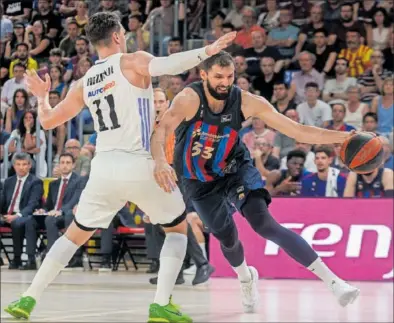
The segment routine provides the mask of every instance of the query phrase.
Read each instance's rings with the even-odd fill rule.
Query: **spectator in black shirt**
[[[36,15],[32,19],[31,24],[33,25],[35,21],[39,20],[43,22],[44,26],[44,31],[47,36],[53,40],[57,41],[62,29],[61,21],[60,17],[54,14],[51,8],[52,0],[38,0],[38,11]]]
[[[3,0],[4,12],[4,16],[5,16],[13,22],[21,22],[25,23],[25,22],[29,21],[32,9],[32,2],[34,1],[22,0]]]
[[[309,45],[306,50],[312,53],[316,56],[316,61],[314,67],[319,73],[323,73],[324,75],[333,76],[333,68],[337,55],[336,51],[332,46],[328,45],[328,32],[323,28],[315,30],[314,35],[313,44]]]
[[[262,74],[254,79],[253,84],[253,88],[258,91],[259,91],[259,95],[264,97],[269,101],[271,101],[273,96],[273,91],[274,85],[278,80],[283,79],[282,73],[275,73],[274,69],[275,67],[275,60],[271,57],[262,57],[260,61],[260,67]]]
[[[384,56],[384,61],[383,68],[388,70],[393,71],[394,69],[394,32],[391,32],[391,34],[389,37],[389,47],[383,50],[382,52]]]
[[[297,106],[297,105],[294,101],[289,99],[289,88],[288,84],[285,83],[283,79],[279,79],[274,85],[273,92],[273,100],[271,101],[276,110],[281,113],[285,115],[288,110],[295,110]]]
[[[253,47],[244,50],[244,56],[246,59],[248,66],[248,75],[257,75],[261,74],[259,65],[261,57],[269,57],[273,58],[276,63],[275,66],[275,71],[280,71],[283,65],[283,61],[281,61],[281,56],[279,52],[275,47],[271,46],[266,46],[266,36],[265,32],[259,31],[253,31],[252,34],[252,43]]]

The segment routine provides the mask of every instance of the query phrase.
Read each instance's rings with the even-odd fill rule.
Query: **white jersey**
[[[92,115],[97,136],[96,151],[99,152],[119,150],[141,154],[146,154],[150,152],[150,139],[154,124],[153,90],[151,83],[148,89],[141,89],[130,84],[123,74],[120,67],[120,58],[124,54],[120,53],[109,56],[105,59],[96,61],[95,65],[90,68],[83,78],[83,86],[84,100]]]

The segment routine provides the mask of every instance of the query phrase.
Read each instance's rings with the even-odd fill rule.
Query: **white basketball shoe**
[[[351,305],[357,298],[359,296],[360,290],[344,281],[340,280],[332,280],[332,281],[329,287],[337,299],[340,305],[343,307],[347,306],[350,302]]]
[[[242,303],[243,307],[245,313],[254,313],[257,309],[257,308],[259,301],[259,297],[258,284],[259,276],[257,270],[253,267],[249,266],[248,268],[249,268],[251,275],[251,280],[248,282],[241,282]]]

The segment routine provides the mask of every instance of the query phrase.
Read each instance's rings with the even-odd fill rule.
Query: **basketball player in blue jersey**
[[[74,221],[51,248],[28,289],[19,300],[8,305],[5,311],[17,318],[28,318],[46,288],[67,264],[78,248],[89,240],[97,228],[108,228],[115,214],[129,201],[135,202],[149,217],[153,224],[161,223],[167,235],[161,251],[159,276],[156,294],[149,311],[151,322],[191,322],[190,318],[180,312],[178,307],[172,304],[170,297],[185,256],[187,243],[186,234],[187,230],[185,206],[180,191],[176,189],[170,194],[164,193],[156,183],[151,170],[154,166],[150,152],[150,138],[154,124],[153,91],[151,81],[151,76],[170,75],[177,75],[196,66],[202,61],[226,48],[235,37],[235,33],[226,34],[207,47],[158,58],[142,51],[126,54],[125,31],[116,14],[107,12],[93,14],[85,28],[89,40],[96,49],[100,59],[87,72],[70,90],[65,99],[52,109],[48,101],[49,91],[51,87],[49,75],[45,75],[45,82],[34,72],[27,72],[26,82],[29,89],[37,98],[39,119],[44,129],[52,129],[75,117],[86,106],[90,109],[97,133],[96,155],[93,160],[89,179],[80,199]]]
[[[350,285],[335,275],[322,261],[316,253],[302,237],[278,224],[267,210],[272,198],[265,189],[259,172],[253,165],[248,151],[239,138],[238,133],[244,120],[251,117],[261,118],[267,125],[300,142],[315,144],[343,143],[351,133],[327,130],[297,123],[281,114],[267,101],[263,98],[241,90],[234,85],[234,63],[230,54],[222,51],[201,63],[201,82],[191,84],[175,97],[171,107],[164,115],[159,126],[154,132],[151,139],[151,149],[155,164],[154,175],[157,182],[166,192],[172,192],[178,178],[204,223],[220,242],[223,254],[237,274],[241,284],[244,312],[254,312],[258,301],[258,292],[257,288],[258,274],[256,269],[247,265],[242,245],[238,238],[237,229],[228,208],[228,201],[232,202],[246,219],[257,234],[272,241],[281,247],[294,259],[322,279],[337,298],[341,306],[345,306],[355,300],[359,293],[358,289]],[[165,136],[170,133],[176,129],[175,166],[176,172],[167,164],[164,153]]]

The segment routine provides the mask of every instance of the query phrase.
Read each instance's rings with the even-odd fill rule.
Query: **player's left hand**
[[[24,76],[25,76],[26,84],[28,89],[32,94],[38,98],[45,98],[49,91],[51,87],[51,82],[49,74],[45,74],[45,81],[44,81],[40,78],[35,70],[27,70]]]
[[[237,34],[237,32],[233,31],[222,36],[213,43],[207,46],[206,49],[206,53],[207,55],[212,56],[218,53],[229,46],[235,38]]]
[[[154,176],[155,180],[157,183],[165,192],[170,193],[174,191],[177,186],[176,181],[177,183],[177,177],[175,172],[173,168],[167,163],[156,162],[155,165],[154,172]]]

